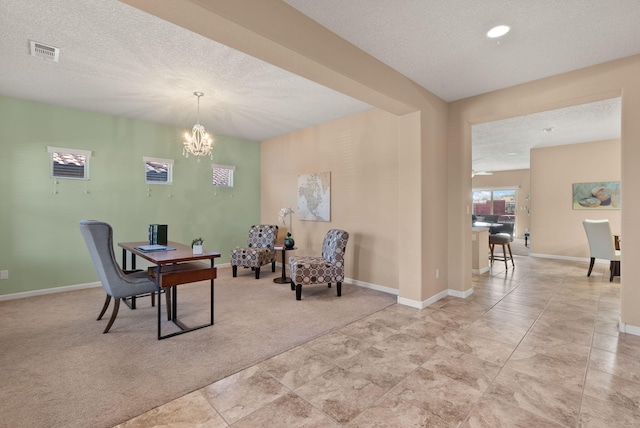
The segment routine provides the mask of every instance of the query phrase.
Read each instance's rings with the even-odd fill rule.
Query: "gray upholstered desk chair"
[[[109,224],[93,220],[81,220],[79,224],[80,230],[87,246],[100,281],[107,295],[104,305],[97,320],[101,320],[109,305],[112,297],[115,299],[112,315],[103,333],[107,333],[113,324],[119,309],[120,299],[159,292],[159,287],[154,281],[150,280],[145,271],[137,271],[130,273],[125,273],[116,262],[113,246],[113,231]]]

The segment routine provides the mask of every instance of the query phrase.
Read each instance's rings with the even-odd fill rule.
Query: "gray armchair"
[[[152,294],[160,291],[158,285],[150,279],[145,271],[136,271],[129,273],[125,273],[116,262],[113,247],[113,231],[109,224],[93,220],[80,220],[79,227],[87,246],[99,278],[106,293],[106,300],[97,320],[101,320],[109,305],[112,297],[114,298],[114,308],[110,319],[103,333],[107,333],[115,321],[119,308],[120,300],[131,297]]]
[[[255,278],[259,279],[261,266],[271,263],[272,267],[272,272],[275,272],[276,256],[275,245],[278,233],[279,227],[275,225],[260,224],[251,226],[248,234],[247,247],[238,247],[232,250],[230,257],[230,263],[232,267],[232,276],[236,278],[238,265],[245,268],[251,268],[255,273]]]
[[[296,300],[301,300],[301,293],[302,285],[326,283],[330,289],[331,283],[335,282],[337,286],[337,296],[341,296],[341,288],[344,277],[344,257],[347,243],[350,235],[344,230],[332,229],[327,232],[323,242],[321,257],[290,257],[289,264],[291,280],[291,289],[296,291]]]

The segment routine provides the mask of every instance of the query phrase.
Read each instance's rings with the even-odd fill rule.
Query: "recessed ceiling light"
[[[552,127],[547,127],[549,128],[545,128],[542,130],[546,133],[549,133],[553,131],[555,129]]]
[[[506,25],[499,25],[494,27],[487,32],[487,36],[490,38],[496,38],[500,37],[504,35],[510,31],[510,27]]]

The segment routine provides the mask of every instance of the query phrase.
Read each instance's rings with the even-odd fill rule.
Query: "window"
[[[477,190],[473,191],[473,214],[478,215],[497,215],[500,222],[515,222],[516,212],[516,189],[502,189],[500,190]]]
[[[233,181],[235,166],[231,166],[214,164],[212,166],[213,170],[212,175],[212,185],[219,187],[233,187]]]
[[[50,146],[46,148],[50,155],[50,160],[51,170],[50,177],[55,178],[70,179],[85,180],[89,180],[89,159],[91,155],[91,151],[54,147]]]
[[[143,157],[145,168],[145,184],[172,184],[172,175],[173,159],[165,159],[149,157]]]

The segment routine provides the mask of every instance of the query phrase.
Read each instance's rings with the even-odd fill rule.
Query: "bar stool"
[[[493,265],[494,260],[504,260],[506,269],[508,269],[508,265],[507,261],[511,260],[513,268],[515,266],[514,261],[511,250],[510,245],[511,240],[511,235],[506,233],[499,233],[497,234],[491,234],[489,237],[490,257],[491,265]],[[503,255],[499,256],[494,255],[494,249],[495,245],[502,245]],[[509,253],[507,256],[507,248]]]

